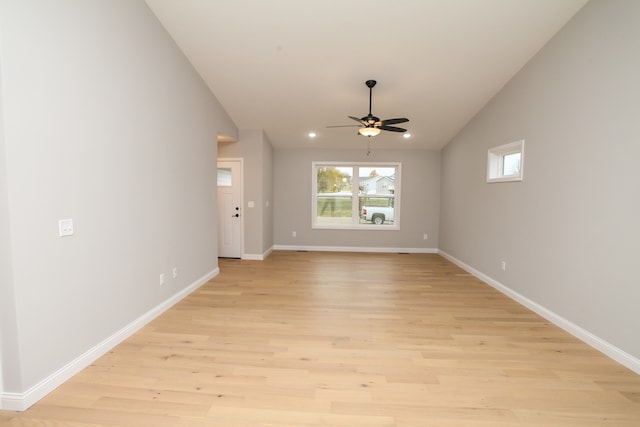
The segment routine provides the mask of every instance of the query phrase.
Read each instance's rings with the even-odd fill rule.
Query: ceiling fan
[[[352,116],[347,116],[360,124],[358,125],[327,126],[328,128],[341,127],[346,127],[359,126],[358,133],[361,135],[370,137],[378,135],[382,130],[396,132],[406,132],[406,129],[390,125],[393,125],[408,122],[409,118],[397,118],[381,120],[377,117],[372,115],[372,88],[378,83],[374,80],[367,80],[365,83],[368,88],[370,93],[369,100],[369,112],[367,116],[360,118]]]

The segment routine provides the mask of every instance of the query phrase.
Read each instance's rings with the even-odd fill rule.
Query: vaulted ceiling
[[[366,143],[366,137],[357,135],[357,127],[326,128],[331,125],[358,125],[346,116],[365,117],[369,108],[369,89],[364,85],[367,79],[379,82],[373,90],[372,114],[381,118],[407,117],[411,120],[405,125],[412,137],[404,139],[400,133],[384,132],[371,140],[378,148],[441,149],[584,4],[587,0],[393,0],[145,0],[240,129],[263,129],[275,147],[357,148]],[[318,134],[313,140],[307,136],[311,130]]]

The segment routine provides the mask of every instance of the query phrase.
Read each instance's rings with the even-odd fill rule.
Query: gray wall
[[[440,249],[527,298],[635,357],[640,358],[640,341],[638,337],[640,290],[636,270],[640,244],[640,170],[637,165],[640,154],[640,2],[633,0],[594,0],[587,4],[456,137],[443,151],[440,238]],[[525,138],[524,182],[519,183],[485,184],[487,148]],[[507,271],[501,271],[500,262],[507,261]]]
[[[244,249],[243,257],[254,258],[261,258],[273,246],[272,230],[273,212],[272,198],[273,149],[268,139],[262,130],[241,129],[237,142],[222,142],[218,144],[218,154],[220,158],[243,158],[244,212]],[[254,202],[254,208],[247,207],[249,200]]]
[[[83,0],[32,1],[24,0],[0,2],[1,74],[4,127],[0,141],[0,306],[3,392],[21,394],[107,338],[202,277],[217,271],[216,190],[216,137],[218,132],[238,136],[233,123],[145,4],[136,0],[87,1]],[[75,236],[58,238],[58,219],[74,218]],[[159,287],[159,274],[165,272],[168,283]],[[171,279],[171,267],[179,267],[178,279]]]
[[[10,238],[11,239],[9,216],[8,193],[8,188],[6,172],[6,162],[4,130],[4,120],[2,86],[0,83],[0,392],[3,392],[3,376],[13,383],[19,382],[19,378],[8,379],[11,374],[8,370],[9,366],[19,367],[18,353],[14,349],[10,351],[6,344],[17,342],[16,333],[14,296]],[[0,82],[2,82],[2,56],[0,56]]]
[[[263,223],[262,253],[268,253],[273,248],[274,242],[274,234],[273,230],[274,218],[273,200],[274,188],[273,184],[274,164],[274,151],[272,145],[265,135],[263,142],[263,150],[262,148],[263,160],[262,204],[264,208]]]
[[[274,238],[276,247],[286,246],[305,247],[385,248],[391,251],[402,249],[424,250],[428,248],[434,249],[438,247],[438,228],[440,176],[440,155],[439,151],[417,150],[400,151],[392,150],[374,150],[370,156],[366,156],[366,147],[360,150],[282,149],[275,149],[274,168],[274,216]],[[329,230],[311,229],[311,213],[312,161],[371,162],[402,162],[401,193],[401,229],[386,231],[360,230]],[[429,236],[428,241],[422,238],[426,232]],[[297,236],[292,238],[292,231],[296,231]]]

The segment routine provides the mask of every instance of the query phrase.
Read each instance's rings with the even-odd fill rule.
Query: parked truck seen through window
[[[387,222],[394,222],[394,199],[391,195],[386,197],[369,197],[361,199],[360,219],[366,222],[370,222],[377,225],[381,225]]]

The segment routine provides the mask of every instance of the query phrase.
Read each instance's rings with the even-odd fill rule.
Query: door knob
[[[237,212],[234,216],[233,214],[232,217],[239,217],[240,216]]]

